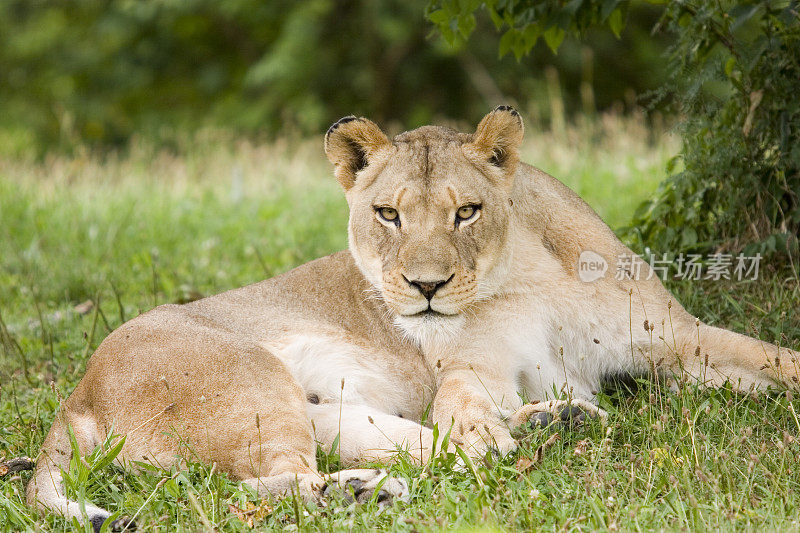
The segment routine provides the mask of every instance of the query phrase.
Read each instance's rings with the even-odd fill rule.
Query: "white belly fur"
[[[323,335],[306,334],[286,337],[278,344],[272,344],[268,346],[287,366],[289,370],[308,396],[316,395],[320,403],[339,403],[357,405],[366,405],[387,413],[394,414],[405,412],[414,400],[412,389],[405,386],[405,380],[392,375],[387,365],[381,364],[382,358],[373,353],[367,353],[359,347],[343,340]]]

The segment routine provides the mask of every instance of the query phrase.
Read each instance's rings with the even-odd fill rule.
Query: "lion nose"
[[[416,280],[415,281],[407,280],[409,284],[417,288],[426,299],[430,301],[438,290],[452,279],[452,274],[449,279],[429,282]]]

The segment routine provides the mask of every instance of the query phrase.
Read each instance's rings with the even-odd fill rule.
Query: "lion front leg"
[[[605,426],[608,414],[588,400],[576,398],[535,402],[522,405],[512,380],[478,378],[476,372],[471,368],[469,372],[448,372],[442,377],[433,405],[433,419],[442,433],[449,430],[451,440],[463,448],[473,458],[482,459],[489,453],[502,456],[515,450],[518,444],[517,439],[529,429],[548,426],[553,423],[563,424],[573,428],[581,426],[587,419],[598,419]]]
[[[496,455],[504,455],[516,449],[517,443],[511,435],[511,428],[506,419],[512,413],[521,406],[513,380],[504,380],[488,371],[484,372],[471,367],[467,369],[443,371],[439,377],[439,384],[433,404],[432,420],[438,427],[441,435],[450,430],[450,438],[452,442],[462,447],[471,458],[482,459],[489,453]]]

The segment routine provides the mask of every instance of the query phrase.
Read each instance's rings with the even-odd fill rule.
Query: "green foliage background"
[[[519,62],[510,57],[498,59],[498,36],[492,31],[478,31],[468,46],[449,47],[425,18],[426,0],[272,0],[268,2],[256,0],[7,0],[0,3],[0,151],[71,149],[79,145],[124,146],[133,134],[169,141],[179,132],[210,124],[249,134],[286,135],[319,135],[333,120],[350,113],[367,115],[379,122],[409,129],[436,120],[476,121],[494,104],[511,101],[532,115],[547,119],[550,112],[542,71],[552,63],[560,75],[567,110],[585,110],[580,95],[582,81],[594,91],[592,107],[605,108],[658,86],[663,78],[658,60],[666,45],[649,34],[657,13],[646,6],[634,11],[621,40],[599,31],[583,42],[568,40],[557,57],[541,48]],[[488,20],[479,29],[490,30]]]

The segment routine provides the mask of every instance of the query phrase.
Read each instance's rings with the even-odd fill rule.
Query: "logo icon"
[[[578,275],[581,281],[588,283],[593,282],[603,277],[608,269],[608,263],[602,256],[595,252],[590,250],[585,250],[580,253],[578,264]]]

